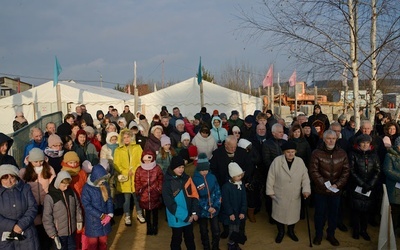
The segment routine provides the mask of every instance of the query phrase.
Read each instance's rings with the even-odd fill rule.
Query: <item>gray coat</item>
[[[49,237],[56,235],[61,236],[66,236],[70,235],[76,231],[77,227],[77,222],[83,222],[81,206],[79,200],[74,192],[69,187],[66,191],[62,192],[58,189],[54,189],[54,180],[49,188],[49,193],[45,196],[44,203],[43,217],[42,218],[43,225]],[[67,210],[66,204],[68,198],[68,204],[69,210]]]
[[[11,250],[18,249],[24,250],[39,249],[39,245],[37,233],[34,223],[34,219],[37,213],[37,205],[34,197],[31,191],[31,187],[20,180],[13,188],[5,188],[0,185],[0,236],[5,232],[11,232],[16,223],[22,230],[26,239],[24,240],[4,241],[0,241],[0,249],[7,249]]]

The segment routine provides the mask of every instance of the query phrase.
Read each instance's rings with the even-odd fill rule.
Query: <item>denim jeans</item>
[[[74,250],[76,249],[75,234],[74,232],[72,235],[66,236],[59,236],[59,237],[62,247],[61,249],[64,250]],[[53,249],[57,249],[54,245]]]
[[[324,195],[315,193],[315,211],[314,220],[316,233],[316,237],[322,238],[323,234],[323,230],[326,220],[328,221],[327,236],[334,236],[337,225],[337,221],[340,203],[341,196],[339,194],[338,196]]]
[[[134,205],[136,208],[136,212],[138,213],[142,211],[142,210],[139,205],[139,201],[135,193],[124,193],[124,196],[125,200],[123,206],[123,210],[125,214],[129,214],[130,216],[130,204],[131,198],[133,195]]]
[[[210,222],[211,231],[212,235],[212,244],[211,242],[212,249],[218,249],[220,237],[220,231],[218,217],[216,216],[212,218],[199,218],[199,225],[201,237],[201,239],[204,249],[209,249],[210,247],[209,233],[208,226],[208,222]]]

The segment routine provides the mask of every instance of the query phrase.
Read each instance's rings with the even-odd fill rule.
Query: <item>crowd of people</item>
[[[368,120],[362,120],[359,131],[355,131],[355,123],[344,114],[332,123],[316,104],[310,117],[300,114],[289,127],[283,119],[275,116],[270,109],[264,112],[259,110],[241,119],[238,111],[232,110],[229,116],[215,109],[210,115],[205,106],[193,117],[184,116],[178,107],[174,107],[171,115],[165,106],[149,120],[142,113],[133,114],[126,104],[121,114],[111,105],[106,115],[99,109],[94,119],[87,111],[85,105],[79,105],[72,114],[65,114],[63,124],[48,123],[45,128],[31,127],[30,140],[25,147],[22,166],[18,166],[16,160],[8,154],[14,140],[0,132],[0,232],[5,239],[0,242],[0,249],[107,249],[107,242],[115,216],[123,216],[123,221],[128,228],[135,216],[139,223],[147,223],[146,235],[158,235],[159,213],[164,210],[172,232],[170,249],[181,249],[182,239],[188,249],[196,249],[193,224],[198,222],[203,249],[220,249],[220,239],[228,239],[228,249],[237,249],[247,241],[246,222],[256,223],[256,214],[265,208],[271,223],[277,226],[276,243],[281,243],[286,233],[291,240],[299,241],[295,231],[295,224],[305,217],[305,212],[310,206],[314,207],[314,245],[320,245],[324,235],[324,228],[327,221],[326,238],[332,246],[340,246],[339,240],[335,236],[336,229],[347,231],[350,225],[354,239],[372,240],[367,231],[368,224],[375,226],[379,217],[382,183],[386,183],[396,233],[400,232],[400,133],[398,124],[386,113],[378,111],[374,125]]]

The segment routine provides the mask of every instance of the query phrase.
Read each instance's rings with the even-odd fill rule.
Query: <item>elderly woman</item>
[[[19,179],[19,170],[14,165],[6,164],[0,165],[0,177],[1,181],[0,192],[0,234],[7,239],[5,240],[0,240],[0,249],[39,249],[39,245],[37,232],[33,223],[37,213],[37,205],[31,190],[30,186]]]
[[[380,167],[379,158],[376,152],[372,148],[371,144],[372,140],[371,136],[364,134],[362,134],[357,137],[355,145],[350,155],[350,179],[348,188],[350,192],[353,224],[353,239],[359,239],[360,234],[365,240],[369,241],[370,237],[367,232],[367,226],[369,219],[369,214],[375,201],[377,203],[375,187],[378,181],[380,172]]]
[[[396,187],[397,183],[400,183],[400,136],[395,141],[394,146],[388,149],[388,153],[386,154],[383,166],[383,169],[386,177],[386,181],[388,196],[392,211],[393,223],[394,229],[395,231],[400,229],[400,189]]]
[[[295,224],[300,220],[301,197],[301,191],[304,198],[308,198],[311,192],[310,181],[307,168],[301,158],[295,156],[296,152],[296,143],[289,141],[282,145],[283,155],[276,157],[270,167],[266,184],[266,194],[270,196],[273,200],[272,209],[272,218],[276,221],[278,232],[275,242],[277,243],[281,243],[285,233],[285,229],[284,224],[288,225],[288,236],[294,241],[299,241],[294,231]]]

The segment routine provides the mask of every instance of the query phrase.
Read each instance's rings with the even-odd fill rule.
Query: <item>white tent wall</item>
[[[56,112],[58,111],[57,104],[56,87],[53,87],[53,82],[51,81],[36,87],[12,96],[6,98],[0,99],[0,110],[1,114],[0,125],[0,131],[4,133],[8,134],[13,132],[12,125],[16,111],[23,111],[25,116],[29,123],[44,115]],[[76,82],[60,82],[61,104],[63,114],[74,112],[76,105],[85,104],[88,111],[95,120],[97,110],[101,110],[106,114],[108,110],[108,106],[113,105],[121,113],[126,104],[130,106],[133,113],[134,101],[133,96],[113,89],[103,88],[75,83]]]
[[[140,106],[140,110],[150,121],[154,114],[159,114],[162,106],[166,106],[169,112],[172,113],[172,107],[178,107],[184,116],[193,116],[200,111],[200,87],[197,83],[197,78],[191,78],[187,80],[160,90],[140,97],[141,104]],[[255,109],[262,109],[262,102],[261,98],[256,97],[240,92],[229,89],[203,80],[204,105],[209,113],[216,109],[221,113],[226,113],[229,118],[231,110],[238,110],[241,118],[253,113]]]

